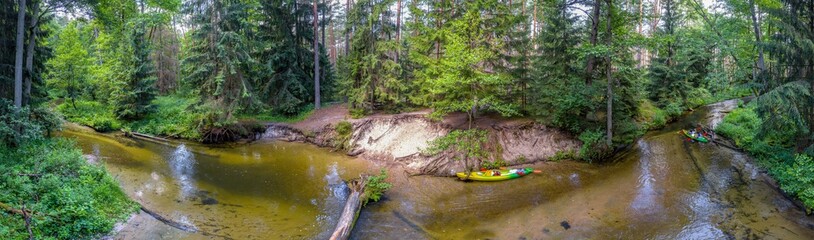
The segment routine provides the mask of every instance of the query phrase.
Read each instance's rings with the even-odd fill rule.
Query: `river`
[[[814,239],[814,217],[808,216],[763,180],[763,175],[746,154],[719,146],[686,142],[675,132],[694,123],[717,124],[722,114],[736,105],[733,100],[698,109],[663,129],[646,134],[630,148],[606,163],[592,165],[573,161],[539,163],[533,166],[544,172],[515,180],[494,183],[462,182],[454,179],[423,176],[410,177],[397,168],[391,168],[390,177],[395,186],[382,200],[363,209],[352,235],[353,239],[454,239],[477,238],[508,239],[723,239]],[[207,234],[182,232],[145,217],[131,221],[115,237],[129,239],[200,239],[219,238],[250,239],[326,239],[334,226],[348,192],[340,179],[350,179],[362,173],[375,173],[381,166],[304,144],[268,141],[259,141],[243,145],[210,146],[191,143],[159,144],[94,133],[66,130],[61,135],[75,138],[85,153],[95,155],[121,183],[127,194],[146,207],[174,220],[194,226]]]

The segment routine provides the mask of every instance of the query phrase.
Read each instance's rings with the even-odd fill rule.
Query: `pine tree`
[[[253,36],[252,27],[247,20],[252,9],[251,2],[227,0],[193,0],[185,3],[182,12],[189,15],[191,30],[188,34],[189,40],[185,57],[182,61],[184,77],[183,83],[200,95],[204,115],[203,128],[219,127],[234,121],[234,114],[245,106],[253,102],[252,81],[247,73],[254,62],[251,58],[250,40],[247,36]]]
[[[555,126],[560,127],[579,133],[584,127],[583,119],[592,109],[592,103],[588,101],[595,92],[595,88],[586,86],[585,82],[581,80],[578,61],[579,57],[574,47],[579,45],[580,34],[575,26],[576,19],[570,11],[565,1],[560,0],[548,2],[543,5],[544,19],[546,23],[541,31],[534,40],[539,47],[540,54],[533,58],[533,68],[531,88],[532,105],[530,109],[533,115],[545,119]]]
[[[134,23],[131,29],[129,37],[127,38],[128,44],[119,47],[122,48],[120,57],[122,61],[117,70],[118,77],[116,87],[112,95],[114,108],[114,112],[119,119],[133,120],[142,118],[155,109],[152,102],[156,94],[155,82],[157,79],[154,73],[153,61],[149,58],[150,52],[150,48],[149,43],[145,36],[145,24]]]
[[[294,0],[276,0],[261,2],[262,15],[264,19],[259,26],[259,36],[255,43],[261,46],[256,53],[256,57],[263,65],[262,70],[256,73],[261,76],[256,83],[261,101],[273,107],[275,111],[288,115],[298,113],[314,100],[314,54],[313,41],[316,36],[312,27],[313,12],[309,3],[300,3]],[[328,99],[332,90],[333,78],[333,73],[324,50],[324,43],[318,48],[320,56],[320,93]]]
[[[396,0],[359,0],[354,6],[349,18],[349,24],[355,27],[350,54],[344,58],[347,70],[340,83],[342,95],[347,97],[352,108],[368,111],[376,109],[378,105],[382,105],[386,108],[399,108],[407,105],[407,97],[408,83],[402,79],[402,69],[400,64],[396,62],[396,56],[400,47],[398,42],[394,38],[397,34],[394,23],[390,20],[394,14],[390,8]]]
[[[421,89],[419,102],[433,108],[433,116],[439,117],[451,112],[467,112],[471,123],[481,109],[497,112],[505,116],[518,115],[517,107],[511,100],[506,98],[508,89],[512,82],[509,74],[495,70],[502,64],[500,51],[506,42],[502,36],[506,36],[514,26],[512,21],[505,19],[511,16],[508,6],[495,0],[477,0],[465,2],[453,7],[455,17],[450,19],[439,28],[422,28],[431,36],[443,36],[443,41],[439,38],[415,36],[415,41],[419,46],[430,43],[434,40],[438,41],[435,54],[413,54],[413,58],[420,67],[415,73],[417,84]],[[443,53],[438,49],[443,44]]]

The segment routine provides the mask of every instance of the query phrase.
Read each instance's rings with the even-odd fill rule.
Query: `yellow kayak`
[[[461,179],[467,179],[475,181],[500,181],[518,178],[530,174],[534,171],[532,168],[527,168],[523,169],[517,169],[497,170],[475,171],[471,172],[468,179],[465,172],[459,172],[455,174]]]

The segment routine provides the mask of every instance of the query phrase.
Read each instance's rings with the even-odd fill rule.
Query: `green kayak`
[[[682,133],[689,138],[702,143],[708,143],[709,141],[707,138],[700,134],[698,134],[694,137],[686,130],[682,130]]]

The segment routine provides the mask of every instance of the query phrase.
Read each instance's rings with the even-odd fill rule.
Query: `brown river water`
[[[662,130],[648,133],[631,147],[607,163],[593,165],[570,161],[533,164],[544,172],[515,180],[488,183],[459,181],[455,179],[423,176],[410,177],[402,170],[391,168],[389,176],[395,187],[379,202],[370,204],[362,210],[352,235],[353,239],[731,239],[814,239],[814,217],[808,216],[765,181],[761,172],[746,154],[716,145],[685,142],[676,131],[695,123],[716,124],[723,112],[735,106],[737,102],[729,101],[698,109]],[[132,220],[114,237],[122,239],[326,239],[332,231],[348,193],[342,180],[356,177],[363,173],[376,173],[382,166],[305,144],[268,141],[226,146],[210,146],[191,143],[158,144],[93,133],[65,130],[61,135],[75,138],[86,154],[94,154],[121,183],[125,192],[146,207],[166,217],[195,227],[202,232],[190,234],[168,226],[142,214]]]

